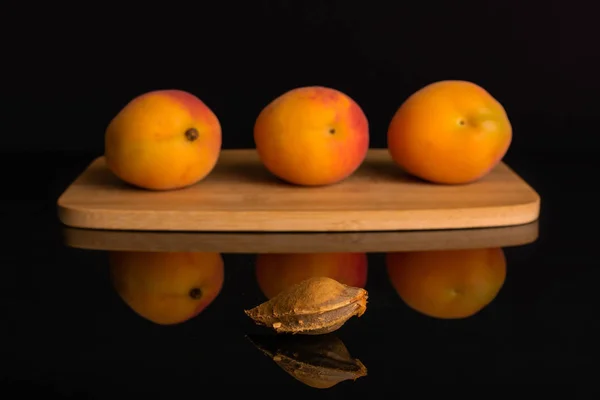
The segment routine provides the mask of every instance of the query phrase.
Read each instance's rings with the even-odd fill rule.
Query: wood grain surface
[[[111,251],[193,252],[248,253],[313,253],[336,252],[383,252],[408,251],[451,250],[518,246],[534,242],[538,237],[538,221],[529,224],[507,227],[422,231],[366,232],[322,233],[238,233],[167,232],[115,231],[63,227],[63,242],[70,247],[90,250]]]
[[[532,188],[505,164],[501,163],[482,180],[468,185],[437,185],[421,181],[406,174],[394,164],[385,149],[372,149],[361,167],[349,178],[337,184],[323,187],[302,187],[290,185],[275,178],[261,164],[254,150],[223,150],[216,167],[207,178],[195,185],[184,189],[171,191],[151,191],[135,188],[122,182],[108,170],[103,157],[96,159],[67,189],[58,200],[59,219],[67,226],[94,229],[162,231],[311,232],[378,231],[450,229],[508,226],[530,223],[539,217],[540,198]]]

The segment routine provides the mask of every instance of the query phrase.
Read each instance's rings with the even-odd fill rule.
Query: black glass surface
[[[273,395],[279,397],[338,395],[362,398],[387,394],[408,395],[405,387],[453,383],[475,385],[586,383],[595,364],[598,309],[594,304],[599,279],[594,225],[596,196],[587,184],[592,165],[580,157],[564,158],[533,156],[510,164],[541,194],[542,206],[540,221],[516,227],[447,231],[328,234],[229,234],[90,231],[60,226],[56,216],[56,198],[92,159],[93,155],[48,154],[44,155],[6,155],[1,162],[5,172],[28,156],[32,171],[29,179],[7,177],[1,202],[6,234],[0,255],[2,270],[2,392],[8,394],[64,395],[73,398],[105,398],[151,396],[166,398],[198,398],[211,395]],[[295,279],[324,274],[368,290],[367,311],[359,318],[353,317],[337,331],[321,336],[275,335],[272,329],[256,325],[243,311],[260,304]],[[212,296],[197,316],[199,302]]]

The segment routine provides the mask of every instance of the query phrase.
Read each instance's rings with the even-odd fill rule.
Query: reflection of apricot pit
[[[327,277],[349,286],[364,288],[367,277],[367,257],[365,253],[312,253],[278,254],[265,253],[257,255],[256,268],[256,274],[258,285],[265,296],[270,299],[291,286],[312,277]]]
[[[221,290],[224,278],[223,260],[219,253],[201,253],[139,252],[110,252],[110,275],[115,289],[124,302],[139,315],[155,323],[164,325],[180,323],[196,316],[212,303]]]
[[[276,363],[280,367],[294,378],[308,386],[319,389],[327,389],[347,380],[354,380],[367,375],[367,369],[360,360],[353,358],[341,339],[331,334],[313,336],[283,335],[266,335],[249,337],[256,347]]]
[[[494,300],[504,283],[506,275],[506,262],[502,248],[492,248],[490,249],[481,249],[388,253],[386,261],[388,273],[391,283],[403,301],[411,308],[431,317],[446,319],[465,318],[474,315]]]

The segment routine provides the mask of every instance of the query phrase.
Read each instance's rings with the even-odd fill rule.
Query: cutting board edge
[[[305,222],[304,226],[288,229],[281,227],[279,221],[264,224],[265,220],[274,220],[286,218],[295,212],[283,211],[200,211],[196,212],[158,211],[141,211],[137,213],[147,221],[158,214],[190,214],[201,220],[206,218],[203,213],[209,215],[213,222],[203,226],[190,222],[176,227],[170,226],[162,216],[162,222],[134,227],[130,224],[119,223],[118,212],[114,212],[116,218],[106,218],[110,211],[82,209],[65,204],[65,199],[70,187],[76,184],[93,164],[101,161],[106,157],[102,156],[95,157],[65,190],[57,200],[58,218],[62,224],[75,228],[110,230],[128,230],[174,232],[370,232],[378,232],[423,230],[462,229],[504,227],[522,225],[536,221],[540,215],[541,198],[534,188],[506,164],[502,162],[529,190],[531,200],[525,203],[490,207],[471,208],[452,210],[458,214],[467,210],[471,215],[475,209],[480,215],[469,217],[470,222],[464,222],[466,219],[442,220],[438,223],[422,223],[436,213],[447,213],[448,209],[432,210],[378,210],[349,212],[345,210],[320,212],[326,215],[330,221],[319,225],[314,222]],[[360,214],[361,219],[367,215],[379,214],[383,214],[366,224],[349,221],[351,214]],[[306,214],[318,214],[319,212],[297,211],[295,221],[302,220]],[[223,152],[247,152],[253,149],[230,149]],[[232,219],[244,221],[245,225],[232,226]],[[511,218],[498,217],[510,210]],[[263,223],[248,223],[249,217]],[[371,149],[370,152],[385,152],[385,149]],[[103,213],[102,218],[96,218],[97,211]],[[335,214],[340,214],[337,220],[330,218]],[[390,213],[398,215],[390,220]],[[409,215],[409,220],[405,219]]]
[[[214,233],[192,232],[155,232],[98,230],[75,228],[64,226],[62,230],[64,242],[68,247],[90,250],[107,251],[144,251],[157,252],[170,251],[175,252],[202,251],[228,253],[291,253],[346,252],[350,248],[358,252],[422,251],[460,249],[470,249],[500,247],[505,248],[527,245],[537,241],[539,234],[539,224],[537,220],[531,223],[518,226],[462,230],[378,232],[306,233],[246,233],[242,232]]]
[[[228,220],[220,218],[211,211],[211,221],[202,225],[194,224],[189,213],[185,213],[188,223],[171,226],[166,222],[152,224],[148,223],[148,216],[168,222],[169,218],[156,218],[157,213],[153,211],[153,216],[141,214],[140,218],[144,218],[146,224],[135,227],[130,224],[118,223],[122,219],[117,216],[112,219],[107,218],[105,213],[102,218],[95,218],[94,213],[86,210],[81,210],[59,207],[59,219],[64,225],[77,228],[112,230],[165,231],[178,232],[362,232],[424,230],[464,229],[513,226],[522,225],[536,221],[539,217],[539,202],[529,204],[519,205],[519,213],[511,212],[511,217],[496,218],[494,214],[502,213],[502,209],[509,209],[515,206],[495,207],[493,214],[473,217],[469,217],[469,222],[459,219],[449,221],[441,219],[439,223],[423,222],[430,219],[437,220],[429,214],[428,218],[418,216],[427,211],[405,211],[413,215],[410,220],[403,218],[390,218],[390,211],[385,211],[383,216],[377,220],[371,219],[365,223],[359,224],[347,220],[348,212],[342,211],[338,212],[339,220],[332,220],[332,212],[328,211],[329,221],[317,225],[314,220],[303,224],[293,229],[287,229],[274,212],[262,212],[252,216],[252,220],[263,222],[254,224],[248,217],[247,212],[243,213],[223,212],[223,216],[229,216]],[[244,214],[244,224],[231,222],[233,214]],[[368,219],[364,212],[356,212],[361,214]],[[264,223],[266,219],[274,222]],[[448,210],[438,210],[442,213]],[[266,213],[270,217],[265,219]],[[199,217],[194,219],[203,219]]]

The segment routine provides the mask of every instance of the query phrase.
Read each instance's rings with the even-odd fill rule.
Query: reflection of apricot
[[[311,277],[322,276],[332,278],[343,284],[356,287],[364,287],[367,279],[367,257],[365,253],[308,253],[286,254],[272,254],[261,254],[257,255],[256,273],[258,285],[266,297],[270,299],[288,287]]]
[[[506,275],[506,262],[502,248],[491,249],[480,249],[389,253],[386,260],[388,273],[391,283],[404,302],[410,307],[426,315],[438,318],[464,318],[474,315],[490,303],[496,296],[503,285]]]
[[[158,324],[176,324],[187,320],[199,314],[215,299],[221,290],[224,278],[224,270],[222,256],[218,253],[180,253],[158,252],[110,252],[110,272],[113,285],[120,296],[136,313],[149,320]]]

